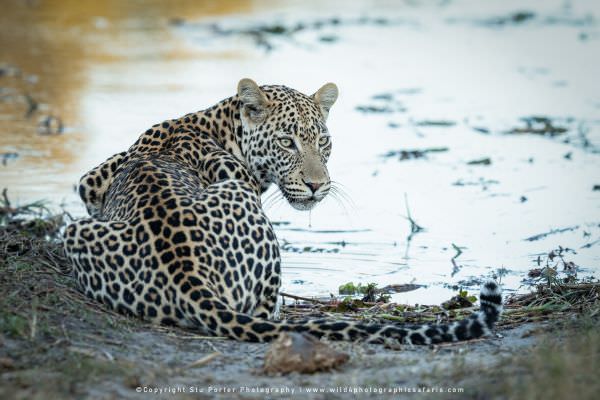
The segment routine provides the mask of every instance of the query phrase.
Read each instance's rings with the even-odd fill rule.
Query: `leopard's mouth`
[[[281,194],[294,209],[302,211],[308,211],[312,209],[329,194],[330,189],[330,185],[329,183],[322,185],[317,191],[308,190],[308,187],[304,188],[296,183],[288,184],[280,182],[279,181],[277,185]]]
[[[324,195],[315,196],[313,193],[305,196],[293,195],[285,192],[285,190],[281,190],[284,197],[288,202],[294,209],[302,211],[306,211],[310,210],[326,196]]]

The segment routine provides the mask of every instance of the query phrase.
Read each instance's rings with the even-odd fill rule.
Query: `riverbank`
[[[295,373],[284,376],[271,376],[261,372],[269,344],[240,343],[220,338],[202,336],[193,331],[156,326],[111,312],[83,296],[76,289],[60,245],[60,229],[69,217],[65,214],[51,214],[40,202],[14,209],[6,199],[0,210],[0,341],[0,397],[27,399],[102,398],[266,398],[312,398],[347,398],[352,391],[366,396],[404,393],[404,397],[435,398],[594,398],[600,389],[600,286],[597,282],[565,281],[549,274],[540,280],[531,294],[507,299],[506,311],[493,337],[463,343],[434,346],[381,346],[356,343],[329,343],[332,347],[349,355],[349,360],[336,370],[307,375]],[[477,307],[449,310],[436,306],[359,303],[349,307],[339,307],[340,303],[292,302],[288,300],[281,313],[287,318],[310,315],[324,315],[374,321],[403,322],[442,321],[463,318]]]

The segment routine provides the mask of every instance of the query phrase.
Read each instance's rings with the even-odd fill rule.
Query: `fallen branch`
[[[182,368],[184,369],[188,369],[200,367],[205,365],[209,363],[216,358],[222,355],[221,354],[220,352],[214,352]]]
[[[291,299],[306,301],[311,302],[317,304],[328,304],[328,302],[325,302],[321,300],[304,297],[290,294],[282,292],[278,293],[283,297],[293,298]]]

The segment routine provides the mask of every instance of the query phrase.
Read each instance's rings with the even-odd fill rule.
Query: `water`
[[[593,188],[600,183],[600,50],[599,3],[591,0],[531,2],[497,1],[314,2],[237,1],[213,2],[109,2],[66,5],[62,2],[13,2],[0,17],[0,62],[5,66],[0,81],[0,152],[5,165],[0,166],[0,179],[13,199],[23,202],[45,198],[81,217],[85,212],[73,189],[80,175],[113,154],[127,148],[145,129],[155,123],[204,108],[234,93],[238,79],[249,76],[261,84],[284,84],[310,94],[329,80],[340,86],[340,97],[331,112],[328,124],[334,144],[329,173],[346,193],[335,200],[331,195],[310,214],[298,212],[282,202],[266,207],[284,248],[284,291],[300,295],[327,295],[348,281],[383,285],[414,282],[428,287],[394,296],[397,301],[434,303],[447,299],[458,284],[476,291],[477,279],[502,272],[506,289],[517,290],[534,259],[561,245],[578,252],[567,257],[580,266],[580,277],[600,272],[600,191]],[[49,115],[65,124],[61,135],[45,135],[39,126]],[[422,150],[443,149],[412,160],[385,154],[402,150]],[[405,194],[411,216],[424,230],[410,237]],[[573,228],[530,241],[536,234]],[[517,133],[528,127],[547,134]]]

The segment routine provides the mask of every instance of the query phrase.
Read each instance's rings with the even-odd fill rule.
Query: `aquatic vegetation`
[[[423,158],[427,158],[427,155],[433,153],[440,153],[449,151],[449,147],[430,147],[432,148],[418,149],[406,149],[390,151],[383,155],[382,157],[387,158],[396,158],[400,161],[418,159]]]

